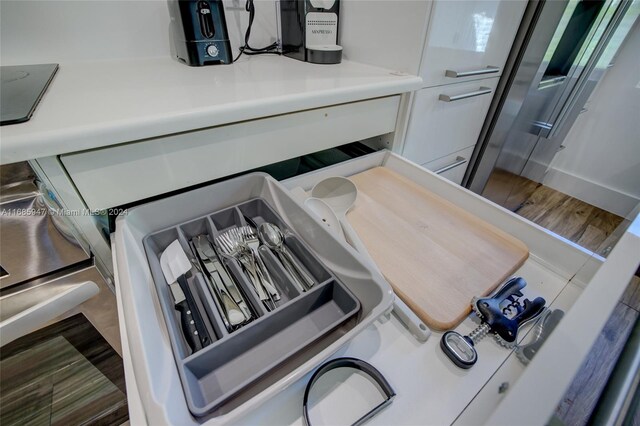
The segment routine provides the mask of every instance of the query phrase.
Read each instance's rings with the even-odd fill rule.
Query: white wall
[[[624,217],[640,202],[640,20],[637,20],[619,51],[615,64],[605,75],[594,91],[586,105],[587,111],[581,113],[563,143],[567,147],[557,154],[543,183],[562,192]]]
[[[170,55],[169,16],[166,0],[82,0],[76,1],[54,0],[0,0],[0,60],[3,65],[57,62],[166,56]],[[257,0],[256,5],[256,18],[253,25],[251,41],[253,47],[261,47],[275,40],[276,32],[275,5],[273,1]],[[226,19],[234,54],[244,37],[248,16],[244,9],[245,0],[225,0]]]
[[[169,18],[166,0],[0,0],[0,62],[5,65],[39,63],[166,56],[170,55]],[[340,27],[340,41],[343,45],[345,59],[371,64],[395,70],[417,74],[430,4],[429,0],[346,0],[341,4]],[[275,0],[255,0],[256,14],[251,37],[252,47],[262,47],[274,41],[277,35]],[[246,0],[224,0],[227,24],[234,54],[244,37],[248,16],[244,8]]]
[[[421,60],[431,2],[426,0],[348,0],[342,2],[340,17],[340,43],[343,47],[343,52],[345,59],[366,63],[394,70],[417,75]]]

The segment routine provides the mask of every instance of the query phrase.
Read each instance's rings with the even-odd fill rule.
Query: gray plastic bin
[[[145,404],[158,410],[167,410],[190,424],[226,422],[257,406],[303,377],[381,315],[390,312],[393,296],[391,288],[379,273],[370,269],[353,248],[335,237],[296,200],[283,185],[264,173],[252,173],[200,188],[159,199],[131,208],[117,219],[114,239],[117,271],[124,314],[132,322],[126,326],[137,380],[145,382],[148,387],[143,398]],[[259,317],[251,327],[268,329],[266,319],[287,314],[287,323],[295,324],[292,335],[309,327],[324,327],[325,332],[309,343],[298,338],[294,344],[279,339],[288,334],[274,329],[261,341],[268,347],[280,345],[290,354],[288,358],[265,360],[261,367],[236,375],[234,381],[246,384],[234,389],[228,382],[216,392],[214,383],[232,371],[225,363],[212,363],[207,374],[197,359],[212,356],[224,342],[241,346],[248,343],[232,343],[244,333],[249,333],[249,327],[229,333],[223,326],[214,300],[201,274],[193,274],[188,280],[214,342],[194,355],[180,338],[181,331],[170,291],[161,274],[158,259],[165,247],[177,238],[188,254],[188,239],[201,233],[212,235],[243,220],[241,208],[257,221],[268,220],[292,231],[285,241],[319,283],[312,291],[302,294],[292,286],[284,269],[273,274],[283,299],[277,310],[267,315],[246,281],[239,284],[250,293],[247,298]],[[286,313],[296,305],[312,302],[308,317],[296,317],[297,313]],[[356,314],[349,317],[352,307],[341,295],[352,295],[359,306]],[[253,351],[248,348],[246,356],[269,355],[264,349]],[[322,293],[321,286],[332,289],[330,293]],[[239,265],[227,262],[232,272]],[[266,257],[265,262],[276,262],[275,257]],[[168,423],[180,424],[176,417]],[[343,321],[337,317],[344,314],[348,319]],[[334,312],[336,321],[331,323]]]
[[[312,251],[290,228],[263,198],[255,198],[244,202],[170,227],[153,233],[144,238],[143,242],[162,309],[189,409],[196,416],[204,416],[216,410],[229,400],[309,345],[356,315],[360,309],[360,302],[317,258]],[[277,225],[285,234],[285,244],[314,279],[315,284],[309,291],[301,293],[273,253],[266,246],[260,249],[281,297],[275,309],[268,313],[243,272],[239,261],[225,257],[221,259],[244,295],[256,319],[231,333],[227,330],[221,317],[219,305],[207,280],[195,267],[187,279],[213,343],[192,354],[184,340],[177,312],[173,306],[173,299],[161,269],[159,259],[165,248],[178,238],[189,258],[195,258],[187,242],[194,236],[205,234],[212,240],[228,228],[246,225],[245,215],[259,225],[266,221]]]

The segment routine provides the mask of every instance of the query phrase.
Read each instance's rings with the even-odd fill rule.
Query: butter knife
[[[244,318],[241,322],[247,322],[252,319],[252,315],[244,299],[240,293],[235,283],[219,260],[217,255],[206,236],[202,235],[193,238],[197,252],[209,274],[215,287],[220,294],[227,311],[230,309],[236,309],[242,314]],[[230,322],[234,322],[229,318]]]

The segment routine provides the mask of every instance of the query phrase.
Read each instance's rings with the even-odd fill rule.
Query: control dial
[[[214,44],[207,46],[206,51],[209,56],[214,57],[218,56],[219,52],[219,50],[216,45],[212,45]]]

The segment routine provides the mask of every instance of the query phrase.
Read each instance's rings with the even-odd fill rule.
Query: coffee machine
[[[341,62],[342,54],[342,47],[338,45],[338,25],[340,0],[280,0],[281,41],[284,55],[307,62],[322,64],[336,64]]]
[[[224,12],[224,7],[221,0],[168,0],[168,4],[171,21],[171,33],[176,55],[179,60],[191,66],[197,66],[223,64],[229,64],[233,62],[232,54]]]

